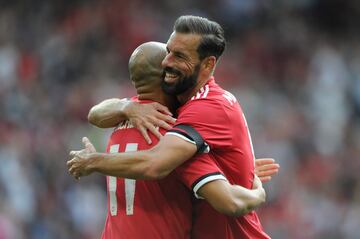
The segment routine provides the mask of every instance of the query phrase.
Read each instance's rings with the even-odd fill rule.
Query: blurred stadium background
[[[77,182],[68,175],[65,163],[70,149],[81,148],[81,136],[89,136],[96,144],[98,150],[103,150],[109,131],[103,131],[90,126],[86,120],[87,112],[92,105],[106,98],[131,96],[135,93],[128,79],[127,62],[131,53],[138,44],[151,40],[166,42],[172,30],[172,24],[177,17],[184,14],[202,15],[217,21],[226,29],[228,47],[218,66],[216,73],[217,81],[238,97],[248,118],[257,157],[274,157],[281,165],[281,172],[266,186],[268,193],[267,204],[258,211],[264,227],[273,238],[311,239],[360,238],[360,61],[359,25],[360,21],[360,2],[336,0],[212,0],[190,1],[180,0],[132,1],[58,0],[13,1],[0,1],[0,239],[54,239],[71,238],[86,239],[99,238],[105,218],[106,198],[104,177],[94,175]]]

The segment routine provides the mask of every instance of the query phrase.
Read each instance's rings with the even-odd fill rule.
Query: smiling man
[[[158,180],[134,180],[107,176],[108,208],[102,239],[123,238],[140,239],[144,238],[153,239],[163,238],[182,239],[189,239],[191,235],[192,217],[192,206],[191,193],[179,179],[177,172],[173,172],[168,176]],[[130,78],[137,91],[138,95],[132,98],[132,102],[138,102],[142,109],[146,109],[151,102],[157,102],[157,109],[168,112],[162,105],[171,107],[176,105],[176,98],[166,94],[162,91],[161,86],[163,72],[161,63],[166,54],[166,44],[155,42],[147,42],[137,47],[129,59],[129,68]],[[209,196],[216,197],[218,206],[225,213],[231,202],[236,203],[236,210],[243,215],[265,201],[265,193],[258,178],[253,190],[249,190],[239,186],[231,185],[226,181],[210,181],[209,185],[214,184],[201,192],[205,200],[209,200]],[[150,134],[152,143],[148,144],[131,122],[127,120],[122,122],[117,115],[108,114],[100,116],[95,114],[101,109],[103,113],[107,109],[102,109],[105,103],[91,109],[89,119],[97,118],[117,125],[110,137],[106,151],[111,153],[118,152],[125,152],[148,149],[154,146],[158,140],[155,135]],[[214,173],[221,173],[215,162],[209,156],[195,162],[197,168],[204,168]],[[84,138],[85,145],[90,151],[95,152],[89,140]],[[167,119],[166,115],[157,114],[161,119]],[[121,105],[124,101],[115,101]],[[166,131],[160,128],[162,134]]]
[[[225,48],[224,32],[220,25],[205,18],[190,16],[182,16],[175,22],[174,29],[167,44],[167,54],[162,63],[165,70],[165,76],[162,86],[164,91],[170,94],[175,95],[182,106],[178,109],[178,118],[174,126],[160,141],[156,146],[148,150],[134,152],[109,154],[80,152],[73,153],[74,158],[68,162],[70,173],[76,177],[87,175],[93,172],[98,172],[113,176],[138,179],[156,179],[164,177],[180,165],[178,169],[181,179],[194,193],[199,198],[204,195],[204,191],[211,186],[210,181],[221,181],[221,174],[199,168],[196,164],[209,157],[214,160],[231,184],[237,184],[249,189],[253,187],[254,173],[254,156],[250,137],[245,118],[239,104],[234,96],[216,84],[213,74],[217,62]],[[200,200],[196,202],[195,209],[192,238],[269,238],[263,230],[255,212],[251,212],[243,216],[237,217],[228,217],[216,211],[219,199],[215,197],[210,197],[208,201]]]

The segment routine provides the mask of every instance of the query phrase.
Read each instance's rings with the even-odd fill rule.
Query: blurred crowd
[[[281,164],[281,171],[267,186],[267,203],[258,212],[265,230],[274,238],[310,239],[341,238],[352,239],[359,238],[360,218],[360,78],[360,46],[358,26],[360,19],[360,5],[358,1],[322,0],[267,1],[263,0],[203,0],[199,1],[169,0],[147,1],[143,0],[121,1],[112,0],[32,1],[0,1],[0,239],[57,239],[68,238],[91,239],[100,238],[107,208],[105,177],[96,174],[76,182],[67,172],[68,150],[81,148],[81,136],[89,136],[100,152],[104,150],[110,130],[101,130],[89,125],[86,118],[91,106],[107,98],[132,96],[135,92],[128,78],[127,61],[132,51],[141,43],[152,40],[166,42],[172,31],[172,24],[177,17],[184,14],[200,15],[219,22],[225,29],[228,42],[227,50],[218,65],[215,75],[217,82],[237,96],[247,117],[257,157],[273,157]]]

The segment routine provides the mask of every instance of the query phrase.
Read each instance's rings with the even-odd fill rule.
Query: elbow
[[[228,216],[234,217],[238,217],[244,215],[249,212],[249,211],[246,206],[242,201],[238,202],[234,201],[229,201],[220,208],[217,208],[217,211]]]
[[[92,107],[89,112],[87,118],[88,122],[94,125],[98,125],[97,124],[98,118],[97,120],[96,114],[94,108],[95,107]]]
[[[259,204],[256,206],[254,206],[254,209],[258,207],[266,202],[266,193],[264,188],[262,188],[260,189]]]
[[[216,208],[219,212],[232,217],[237,217],[242,216],[254,210],[265,202],[266,195],[265,194],[265,190],[262,190],[261,194],[257,197],[252,199],[253,200],[243,200],[236,198],[229,197],[226,201],[222,203],[220,208]]]
[[[237,217],[242,216],[254,210],[264,203],[265,203],[266,198],[266,194],[264,189],[262,188],[257,196],[249,200],[239,200],[233,201],[233,203],[229,209],[229,216]]]
[[[97,106],[93,106],[90,110],[88,114],[87,119],[89,123],[100,128],[103,128],[101,122],[101,116],[100,118],[99,113],[97,109]]]
[[[107,128],[114,127],[120,122],[116,121],[114,123],[114,119],[107,119],[105,115],[101,115],[104,113],[100,111],[97,106],[95,106],[91,108],[88,114],[87,119],[89,123],[99,128]]]

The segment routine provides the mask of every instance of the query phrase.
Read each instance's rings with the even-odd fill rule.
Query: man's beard
[[[167,67],[164,69],[164,77],[161,85],[162,89],[166,94],[171,95],[179,95],[194,87],[196,84],[199,73],[200,68],[200,64],[199,64],[195,66],[193,74],[189,76],[184,76],[178,71],[170,67]],[[179,77],[178,81],[174,83],[169,83],[165,82],[164,78],[166,73],[165,72],[174,73],[172,74],[177,74]]]

